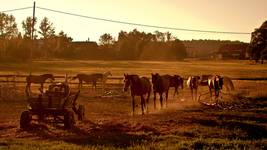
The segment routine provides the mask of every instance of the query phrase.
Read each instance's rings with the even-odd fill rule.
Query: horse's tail
[[[235,90],[234,85],[232,81],[229,77],[225,76],[223,78],[224,85],[226,85],[227,86],[227,90],[229,90],[228,85],[229,86],[231,90]]]

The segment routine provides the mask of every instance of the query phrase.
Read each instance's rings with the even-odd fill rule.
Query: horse
[[[123,91],[126,92],[130,86],[131,91],[132,101],[132,111],[134,116],[135,106],[135,100],[134,98],[136,95],[141,97],[141,104],[142,114],[143,116],[145,107],[148,113],[148,104],[150,96],[151,90],[151,84],[148,78],[144,77],[141,77],[141,78],[137,75],[132,75],[124,74],[124,86]],[[144,98],[144,94],[145,95],[148,94],[146,101]]]
[[[90,74],[96,78],[96,81],[100,81],[102,84],[102,90],[104,90],[106,85],[106,82],[108,78],[108,76],[112,76],[111,72],[109,71],[106,72],[102,74],[103,73],[96,73]],[[96,83],[95,86],[96,88]]]
[[[183,88],[183,82],[184,82],[182,77],[181,77],[178,75],[173,75],[175,76],[171,76],[170,81],[170,87],[174,87],[175,89],[173,97],[174,97],[177,92],[178,95],[178,88],[180,85],[182,90]]]
[[[47,79],[51,79],[53,82],[55,79],[53,75],[54,74],[50,74],[36,75],[31,75],[30,73],[30,75],[26,77],[26,83],[27,81],[26,89],[30,90],[31,83],[40,84],[41,86],[39,90],[41,91],[42,94],[43,92],[43,85]]]
[[[160,76],[158,73],[154,74],[153,73],[151,74],[152,78],[153,89],[154,97],[154,109],[156,109],[156,93],[159,93],[160,97],[160,99],[161,109],[163,106],[163,93],[165,93],[166,99],[166,106],[167,108],[168,92],[169,92],[171,76],[169,75],[164,75]]]
[[[212,90],[214,90],[214,93],[215,99],[216,101],[219,96],[219,94],[223,87],[223,79],[224,81],[223,77],[222,77],[218,75],[214,75],[214,76],[209,77],[208,81],[208,85],[210,93],[211,100],[212,98]]]
[[[222,88],[222,86],[223,86],[228,90],[226,91],[234,90],[234,86],[233,83],[230,78],[226,76],[212,75],[203,75],[199,76],[190,76],[187,81],[187,85],[190,87],[192,98],[192,100],[194,100],[194,96],[196,100],[197,97],[197,91],[199,86],[207,86],[209,89],[211,97],[212,97],[211,89],[212,90],[213,90],[216,83],[216,86],[215,93],[216,98],[218,97],[218,93]],[[216,82],[214,81],[212,81],[216,79]],[[217,88],[217,87],[221,87],[221,88]],[[219,84],[223,84],[221,85]]]
[[[190,76],[187,81],[187,84],[191,91],[192,100],[194,100],[194,98],[197,99],[197,93],[198,87],[200,83],[200,76]]]
[[[99,73],[87,74],[78,74],[74,77],[71,79],[73,80],[78,78],[79,82],[79,83],[78,87],[81,88],[82,86],[83,81],[87,83],[92,83],[92,89],[95,89],[96,91],[97,81],[101,81],[103,86],[103,90],[107,79],[110,74],[111,76],[111,72],[109,71],[107,72],[103,74]]]

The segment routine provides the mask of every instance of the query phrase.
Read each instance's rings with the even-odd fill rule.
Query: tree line
[[[156,31],[152,33],[141,32],[136,29],[128,32],[124,31],[119,31],[117,38],[108,33],[105,33],[99,37],[99,41],[98,43],[87,40],[78,42],[73,40],[72,38],[63,31],[56,33],[53,23],[46,17],[41,20],[39,25],[37,25],[37,18],[28,17],[21,22],[22,31],[18,31],[18,25],[13,15],[9,15],[4,13],[0,13],[0,61],[25,61],[35,59],[49,59],[53,58],[68,59],[82,59],[115,60],[181,60],[188,57],[205,57],[215,50],[218,50],[221,45],[226,43],[230,44],[234,42],[228,41],[200,40],[181,41],[169,32],[165,32]],[[32,35],[33,31],[35,33],[33,38]],[[35,29],[31,29],[34,25]]]
[[[168,59],[169,56],[172,59],[182,59],[186,57],[186,49],[182,42],[174,37],[169,32],[165,33],[157,31],[154,33],[149,33],[141,32],[135,29],[129,32],[123,31],[119,32],[117,40],[108,33],[101,35],[99,39],[99,44],[90,41],[78,42],[73,42],[72,38],[62,31],[56,33],[52,22],[45,16],[41,21],[37,29],[37,18],[28,17],[21,22],[22,27],[22,31],[18,31],[18,25],[13,15],[9,15],[4,13],[0,13],[0,61],[22,61],[34,59],[59,58],[88,59],[127,59],[134,60],[151,58],[162,59]],[[38,34],[36,34],[32,37],[33,32]],[[165,56],[161,58],[156,56]],[[32,29],[34,23],[35,28]]]

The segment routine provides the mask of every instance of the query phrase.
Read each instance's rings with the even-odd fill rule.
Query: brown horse
[[[170,81],[170,87],[174,87],[175,89],[173,97],[174,95],[175,97],[176,92],[178,95],[178,87],[180,86],[182,90],[183,88],[183,82],[184,82],[182,77],[181,77],[178,75],[173,75],[175,76],[171,76]]]
[[[159,93],[160,97],[160,99],[161,109],[163,106],[163,93],[165,93],[166,99],[166,108],[167,106],[168,92],[169,92],[171,76],[169,75],[164,75],[160,76],[158,73],[154,74],[152,72],[151,76],[152,74],[152,80],[154,96],[154,109],[156,109],[156,93]]]
[[[41,85],[40,90],[42,94],[43,92],[43,85],[47,79],[51,79],[53,82],[55,79],[53,75],[54,74],[50,74],[36,75],[31,75],[30,73],[30,75],[26,77],[26,83],[27,81],[26,89],[29,90],[30,90],[31,83],[39,84]]]
[[[136,95],[141,97],[141,104],[142,114],[144,114],[145,107],[148,113],[148,104],[151,91],[151,84],[148,78],[144,77],[141,77],[141,78],[137,75],[132,75],[124,74],[124,91],[127,91],[129,87],[131,88],[132,104],[132,108],[133,114],[134,116],[135,106],[135,100],[134,98]],[[144,99],[144,95],[145,95],[148,94],[146,100]]]
[[[88,83],[92,83],[92,89],[95,89],[96,90],[97,85],[97,81],[103,82],[102,83],[103,89],[104,89],[106,81],[109,75],[111,75],[111,72],[107,71],[109,72],[107,72],[103,74],[99,73],[87,74],[78,74],[74,77],[72,78],[73,80],[78,78],[79,82],[79,86],[77,87],[81,88],[82,86],[82,84],[83,82]]]

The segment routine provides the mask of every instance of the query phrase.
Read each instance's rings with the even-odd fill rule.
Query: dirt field
[[[158,102],[156,111],[153,107],[153,96],[151,97],[149,107],[149,114],[141,115],[139,105],[136,106],[137,112],[133,117],[131,110],[131,99],[128,93],[121,93],[122,89],[109,87],[106,92],[110,94],[104,94],[99,91],[95,92],[86,87],[82,89],[78,102],[86,106],[86,120],[82,122],[77,121],[74,129],[68,131],[64,129],[62,124],[49,124],[33,122],[29,130],[23,130],[19,128],[19,121],[20,113],[26,109],[27,104],[23,92],[23,88],[19,89],[15,99],[9,100],[0,100],[0,149],[110,149],[266,149],[267,143],[267,83],[260,81],[255,82],[247,81],[234,81],[235,84],[238,89],[232,93],[232,97],[223,96],[224,98],[220,103],[222,107],[212,107],[204,106],[197,102],[191,100],[188,88],[183,89],[178,96],[174,97],[170,93],[168,106],[160,109]],[[174,70],[171,66],[176,65],[175,70],[177,66],[187,65],[192,67],[183,68],[183,75],[188,74],[195,65],[191,62],[173,62],[165,63],[165,68],[162,63],[154,62],[141,63],[151,67],[147,70],[142,67],[138,67],[141,62],[130,63],[122,62],[124,63],[113,62],[112,72],[118,76],[126,72],[136,72],[144,75],[148,75],[152,72],[171,72]],[[212,69],[217,68],[214,72],[219,72],[221,69],[223,73],[237,77],[251,77],[253,73],[244,74],[249,71],[251,66],[242,62],[229,62],[225,63],[217,62],[207,67],[205,73],[209,73]],[[82,65],[83,67],[78,67],[76,62],[70,67],[64,67],[66,71],[77,66],[77,72],[94,72],[93,67],[86,68],[85,66],[89,64],[98,64],[94,71],[102,71],[107,69],[103,67],[109,62],[90,62]],[[254,66],[252,70],[256,72],[258,77],[266,77],[266,66]],[[59,70],[63,65],[59,62],[46,71],[61,74],[65,72],[63,71],[55,71],[57,66]],[[22,66],[3,67],[2,73],[16,70],[23,71]],[[43,63],[36,72],[45,72],[47,63]],[[207,88],[201,87],[201,92],[205,92]],[[203,62],[200,66],[204,66],[209,63]],[[229,64],[238,68],[229,68]],[[192,69],[198,74],[201,71]],[[125,69],[128,64],[130,69]],[[222,65],[224,69],[217,67]],[[137,103],[140,99],[136,98]]]

